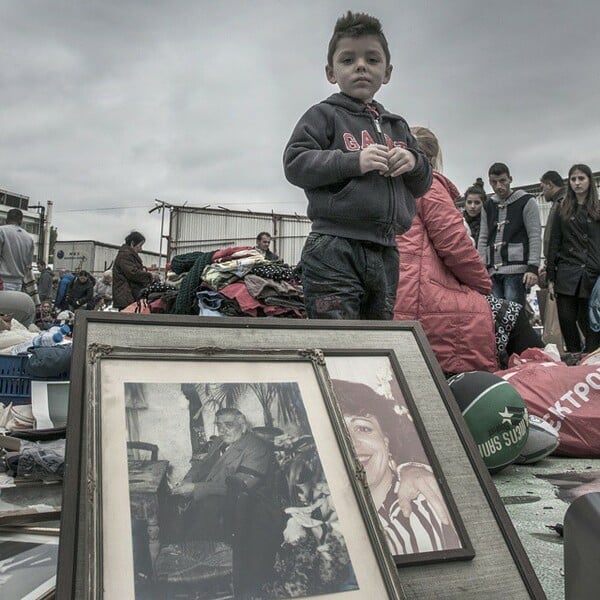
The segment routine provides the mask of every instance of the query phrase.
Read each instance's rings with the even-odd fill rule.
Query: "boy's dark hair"
[[[386,58],[386,66],[389,66],[391,58],[388,44],[382,29],[380,21],[376,18],[365,13],[354,13],[350,11],[338,19],[335,25],[333,34],[329,43],[327,57],[327,62],[330,67],[333,63],[333,57],[338,43],[342,38],[347,37],[356,38],[368,35],[373,35],[377,37],[381,44]]]
[[[564,187],[564,182],[562,178],[558,172],[553,170],[549,170],[541,176],[540,181],[544,183],[551,183],[556,186],[560,188]]]
[[[505,163],[496,162],[490,166],[488,172],[488,176],[492,175],[499,176],[505,174],[510,177],[510,172],[508,167]]]

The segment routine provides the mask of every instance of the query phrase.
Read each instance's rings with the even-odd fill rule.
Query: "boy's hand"
[[[413,153],[406,149],[398,147],[394,147],[393,149],[388,151],[388,168],[384,174],[385,176],[396,177],[404,173],[407,173],[413,170],[416,164],[416,159]]]
[[[371,171],[377,170],[382,175],[389,170],[388,158],[389,152],[386,146],[379,144],[372,144],[360,152],[359,162],[360,166],[361,174],[365,174]]]

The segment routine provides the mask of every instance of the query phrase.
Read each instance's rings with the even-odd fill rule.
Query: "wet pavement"
[[[493,477],[494,482],[517,531],[544,590],[549,600],[564,600],[563,539],[553,528],[558,524],[562,525],[566,511],[570,503],[578,496],[591,491],[600,491],[600,459],[577,459],[550,457],[532,465],[512,465]]]

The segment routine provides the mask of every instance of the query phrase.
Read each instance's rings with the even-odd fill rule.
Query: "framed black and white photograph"
[[[26,600],[46,600],[54,597],[55,588],[59,538],[55,536],[23,532],[16,532],[0,531],[0,588],[2,592],[2,598]]]
[[[398,565],[474,558],[474,552],[458,510],[447,487],[444,476],[399,366],[392,355],[369,355],[360,352],[328,355],[326,360],[334,391],[348,429],[357,458],[365,470],[367,480],[385,535],[388,546]],[[422,487],[414,498],[404,492],[404,485],[410,491],[413,479]]]
[[[375,511],[356,471],[350,445],[327,382],[324,358],[318,351],[240,352],[209,350],[163,352],[91,345],[86,355],[95,372],[94,417],[86,427],[96,441],[91,477],[95,480],[96,512],[90,511],[85,526],[96,543],[96,559],[88,564],[94,583],[84,591],[85,597],[102,593],[102,598],[135,598],[139,600],[250,598],[317,598],[323,595],[388,598],[401,598],[395,567],[386,550]]]
[[[193,547],[186,538],[194,536],[196,524],[190,506],[204,497],[200,461],[209,456],[216,460],[225,430],[242,416],[248,431],[271,444],[277,464],[286,474],[289,505],[283,508],[285,524],[305,531],[324,517],[320,507],[313,513],[313,504],[330,495],[358,589],[346,589],[352,580],[335,567],[336,591],[322,593],[274,576],[260,588],[264,598],[275,590],[283,597],[343,596],[392,597],[385,564],[397,565],[401,597],[467,599],[494,597],[500,589],[510,599],[544,598],[544,593],[418,322],[358,322],[236,318],[219,319],[176,316],[90,313],[77,316],[69,404],[65,494],[62,516],[57,590],[60,598],[134,598],[138,590],[159,588],[149,584],[167,571],[181,585],[189,573],[183,555]],[[397,555],[384,534],[385,525],[368,492],[370,460],[365,450],[354,452],[348,427],[354,414],[343,415],[338,381],[348,382],[388,401],[400,419],[397,430],[387,432],[389,455],[383,459],[394,474],[400,507],[420,512],[398,540],[405,552]],[[283,406],[293,406],[290,384],[295,382],[310,428],[293,429],[284,416]],[[234,554],[228,571],[224,546],[214,546],[212,572],[215,580],[235,581]],[[285,560],[286,542],[279,540],[273,567],[284,579],[291,571]],[[293,575],[300,574],[320,554],[328,557],[328,544],[294,566]],[[205,597],[238,598],[233,587],[217,587]],[[297,451],[308,459],[313,443],[318,457],[292,468]],[[326,367],[315,368],[314,354],[324,354]],[[208,520],[218,527],[229,527],[224,518]],[[397,441],[398,431],[407,436],[404,448]],[[223,405],[241,412],[217,413]],[[365,505],[355,487],[365,487]],[[317,486],[314,474],[322,471],[324,478]],[[374,581],[365,585],[363,568]],[[315,582],[323,575],[311,570]]]

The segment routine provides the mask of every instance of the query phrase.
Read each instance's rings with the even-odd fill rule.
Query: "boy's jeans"
[[[498,298],[502,298],[519,303],[524,307],[526,304],[526,295],[523,280],[524,273],[512,274],[496,274],[491,277],[492,281],[492,294]]]
[[[387,247],[367,242],[323,234],[311,233],[306,242],[301,256],[303,288],[308,318],[392,320],[399,273],[399,254],[396,247]]]

